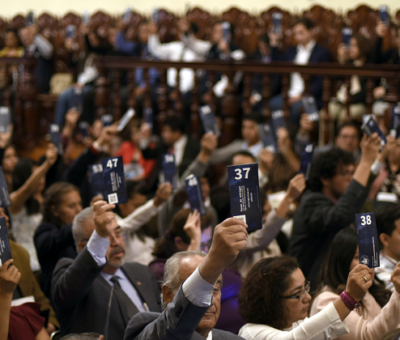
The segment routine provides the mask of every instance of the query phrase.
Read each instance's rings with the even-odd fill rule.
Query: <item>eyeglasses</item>
[[[281,296],[281,298],[286,299],[290,299],[302,301],[305,296],[307,291],[308,294],[310,291],[310,281],[306,281],[305,284],[304,289],[303,289],[299,292],[293,295],[289,296]]]

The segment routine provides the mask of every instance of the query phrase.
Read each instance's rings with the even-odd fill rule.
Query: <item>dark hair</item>
[[[370,40],[360,33],[358,33],[352,36],[352,38],[354,38],[356,40],[360,55],[360,57],[368,58],[369,57],[371,53],[372,47]]]
[[[389,236],[391,236],[393,232],[396,228],[395,222],[400,219],[400,204],[392,203],[380,209],[376,213],[376,222],[379,235],[380,234],[384,233]]]
[[[243,319],[247,323],[264,324],[281,330],[286,326],[285,317],[285,310],[281,298],[290,285],[292,273],[299,268],[296,258],[286,256],[282,256],[263,259],[254,265],[243,282],[241,288],[239,295],[239,312]]]
[[[63,222],[57,217],[53,214],[52,207],[58,208],[62,203],[64,195],[72,191],[75,191],[79,193],[79,189],[75,185],[65,182],[57,182],[49,187],[46,191],[44,197],[44,201],[42,211],[43,209],[43,217],[42,222],[45,222],[58,225],[62,225]]]
[[[126,183],[126,188],[127,192],[128,200],[132,199],[135,195],[139,194],[140,195],[146,195],[146,190],[145,183],[142,181],[127,180]],[[115,209],[114,209],[117,214],[122,217],[126,217],[127,216],[122,216],[118,204]]]
[[[33,167],[37,165],[34,161],[28,158],[20,159],[19,160],[13,172],[12,177],[12,186],[13,186],[12,190],[15,191],[22,187],[32,174],[33,172]],[[27,214],[30,215],[40,212],[40,205],[38,201],[31,195],[25,203],[25,206],[27,210]]]
[[[23,45],[17,30],[12,28],[7,28],[4,33],[5,33],[5,35],[8,33],[13,33],[15,36],[17,40],[17,43],[18,47],[22,47]]]
[[[267,33],[263,33],[263,34],[259,36],[258,40],[268,45],[269,46],[270,46],[270,42],[269,35]]]
[[[311,19],[304,17],[296,20],[292,27],[294,27],[300,24],[304,26],[307,30],[312,30],[315,26],[314,22]]]
[[[359,140],[362,138],[362,133],[359,127],[355,123],[351,122],[346,122],[344,123],[338,127],[336,137],[339,135],[343,128],[350,127],[355,129],[357,133]]]
[[[354,164],[354,159],[352,154],[341,149],[337,147],[333,147],[333,148],[327,151],[320,154],[313,160],[310,172],[309,179],[307,183],[309,189],[315,192],[319,192],[322,190],[323,186],[321,178],[330,179],[336,176],[338,166]]]
[[[247,115],[243,115],[242,120],[242,122],[246,120],[249,120],[254,122],[258,124],[265,122],[264,117],[257,113],[253,112]]]
[[[297,172],[293,170],[293,169],[289,164],[285,156],[281,153],[277,153],[274,158],[270,169],[268,175],[269,180],[266,186],[268,192],[278,192],[283,190],[287,190],[290,180],[295,176]]]
[[[155,244],[154,250],[152,254],[157,258],[167,259],[169,258],[178,251],[175,244],[175,237],[180,237],[182,241],[189,245],[191,241],[190,237],[186,233],[183,228],[185,225],[190,212],[190,208],[182,209],[175,214],[172,219],[170,227],[167,231],[165,235]],[[201,216],[201,223],[204,227],[208,225],[210,221],[210,216],[208,214]]]
[[[177,131],[181,132],[182,134],[185,133],[185,124],[184,120],[178,117],[174,116],[175,117],[169,117],[165,120],[164,125],[165,126],[169,127],[172,131],[176,132]]]
[[[63,337],[59,340],[98,340],[100,336],[100,334],[96,333],[84,333],[80,334],[70,334]]]
[[[241,150],[233,154],[232,158],[231,159],[231,165],[233,162],[234,157],[238,156],[238,155],[247,157],[251,157],[255,163],[256,161],[257,163],[257,160],[255,156],[253,154],[246,150]]]
[[[331,244],[324,262],[321,273],[320,278],[321,283],[319,287],[321,290],[324,286],[328,286],[331,290],[337,294],[340,294],[345,288],[350,270],[350,266],[356,252],[358,244],[357,232],[353,228],[349,227],[338,232],[334,238]],[[391,292],[385,288],[384,283],[375,276],[373,284],[369,289],[369,291],[373,296],[379,305],[382,307],[388,302]]]

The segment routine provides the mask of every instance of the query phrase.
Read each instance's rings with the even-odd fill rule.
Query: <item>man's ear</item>
[[[78,250],[78,254],[79,253],[83,250],[87,243],[88,242],[78,242],[77,246]]]
[[[51,211],[54,216],[58,217],[58,213],[55,206],[53,204],[51,207]]]
[[[390,236],[386,235],[388,234],[382,233],[379,235],[379,239],[382,244],[384,247],[388,247],[389,245]]]
[[[331,180],[332,179],[328,179],[326,178],[320,177],[321,182],[323,186],[324,187],[326,187],[330,186]]]
[[[172,291],[167,285],[163,285],[162,288],[162,293],[163,299],[165,303],[165,305],[169,305],[168,304],[173,301],[174,295]]]

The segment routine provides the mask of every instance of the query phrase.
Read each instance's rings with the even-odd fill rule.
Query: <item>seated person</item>
[[[281,256],[261,260],[252,268],[243,283],[239,298],[239,310],[246,323],[238,334],[246,340],[304,340],[308,339],[319,340],[327,340],[334,339],[349,332],[345,320],[354,308],[356,303],[361,300],[372,283],[372,270],[364,265],[359,265],[352,270],[347,285],[342,287],[347,297],[352,300],[353,304],[347,304],[344,298],[338,297],[317,315],[307,318],[311,297],[309,293],[311,284],[305,278],[296,260],[288,256]],[[363,277],[368,278],[365,282]]]
[[[162,292],[164,310],[161,314],[151,313],[140,313],[132,318],[125,333],[124,340],[175,339],[198,339],[202,337],[210,339],[240,339],[237,335],[219,330],[213,329],[219,317],[221,296],[222,272],[236,257],[238,252],[245,247],[247,235],[247,225],[239,219],[231,218],[220,224],[216,227],[212,244],[208,254],[201,252],[178,252],[169,259],[166,264]]]
[[[331,124],[332,122],[337,121],[342,124],[346,118],[346,113],[345,104],[347,100],[347,90],[350,97],[350,118],[359,118],[367,113],[366,103],[367,85],[367,79],[353,74],[350,79],[350,86],[348,89],[345,83],[341,85],[334,100],[329,103],[329,112]],[[371,50],[371,41],[359,32],[351,37],[350,41],[349,50],[343,43],[338,46],[338,60],[340,64],[351,64],[357,67],[362,67],[365,63],[369,61]],[[320,122],[322,122],[323,113],[321,111],[320,118]],[[331,129],[333,132],[333,125],[331,125]]]
[[[399,284],[400,264],[392,274],[392,278],[395,288],[394,293],[386,289],[384,283],[375,277],[375,271],[370,269],[369,275],[364,275],[358,278],[362,279],[366,282],[371,281],[372,283],[361,300],[355,300],[359,303],[359,307],[352,311],[346,319],[346,323],[350,333],[339,337],[339,339],[346,340],[359,340],[380,339],[388,332],[397,328],[400,320],[400,284]],[[338,299],[343,288],[351,278],[351,272],[359,265],[359,254],[357,233],[355,229],[350,227],[342,230],[337,234],[333,240],[327,255],[322,271],[322,279],[319,293],[313,301],[310,316],[319,315],[319,312]]]
[[[4,42],[4,48],[0,50],[0,57],[18,58],[22,57],[24,53],[24,49],[21,41],[16,30],[10,29],[6,29],[4,33],[5,37]]]
[[[316,62],[329,62],[330,56],[329,51],[317,43],[314,38],[314,24],[309,18],[299,18],[293,26],[293,35],[296,42],[297,46],[289,48],[283,56],[278,52],[279,37],[275,34],[270,33],[270,44],[272,48],[272,52],[271,56],[273,61],[289,61],[295,64],[304,65]],[[300,118],[303,109],[302,98],[305,88],[304,81],[299,73],[293,73],[290,77],[289,97],[290,115],[290,122],[298,127]],[[323,78],[319,76],[311,77],[310,89],[310,93],[316,100],[319,109],[322,108],[322,98]],[[272,98],[269,103],[271,111],[283,110],[283,98],[281,94]]]
[[[391,276],[396,266],[400,260],[399,242],[398,240],[400,233],[400,205],[398,204],[392,203],[387,206],[379,210],[376,214],[376,223],[380,242],[382,246],[380,253],[380,267],[376,267],[376,276],[385,283],[387,289],[389,289],[393,292],[395,288],[391,280]]]
[[[137,263],[128,263],[124,264],[125,254],[124,234],[118,225],[112,212],[115,206],[104,201],[97,201],[92,208],[87,208],[77,215],[73,224],[73,233],[75,244],[79,254],[75,260],[68,258],[60,259],[54,271],[52,281],[52,294],[56,313],[61,325],[61,334],[65,335],[74,332],[92,332],[103,333],[107,324],[109,325],[108,333],[109,339],[122,339],[127,325],[132,316],[143,311],[160,312],[159,291],[156,280],[150,269]],[[107,315],[110,307],[109,320]]]
[[[82,333],[80,334],[70,334],[63,337],[59,340],[105,340],[104,336],[97,333]]]

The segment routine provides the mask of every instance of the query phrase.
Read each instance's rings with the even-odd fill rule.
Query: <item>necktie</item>
[[[132,301],[128,296],[122,289],[119,282],[119,278],[118,276],[114,276],[109,280],[114,283],[114,293],[116,296],[123,312],[126,312],[129,319],[130,320],[133,316],[139,312],[137,308]]]

